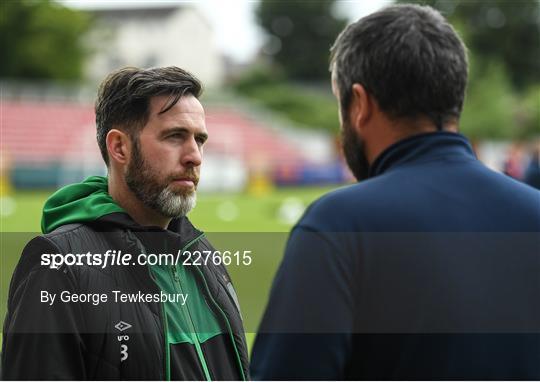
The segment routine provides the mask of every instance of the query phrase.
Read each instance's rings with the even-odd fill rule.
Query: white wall
[[[135,15],[126,16],[121,19],[102,18],[98,19],[99,26],[90,38],[88,44],[95,52],[94,56],[90,59],[87,65],[87,75],[90,80],[99,82],[112,70],[125,66],[149,67],[174,65],[190,71],[202,81],[206,88],[218,87],[222,83],[224,70],[221,56],[214,40],[213,31],[208,23],[195,8],[187,7],[181,7],[161,17],[143,17]]]

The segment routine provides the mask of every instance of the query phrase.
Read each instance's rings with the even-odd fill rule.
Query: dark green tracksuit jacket
[[[139,254],[180,253],[184,251],[214,251],[202,232],[194,228],[187,218],[174,219],[166,230],[155,227],[140,227],[108,196],[106,178],[92,177],[82,183],[65,187],[53,195],[46,203],[42,223],[43,235],[36,237],[26,245],[11,281],[2,347],[2,379],[92,379],[105,380],[138,379],[150,380],[177,379],[202,380],[213,379],[240,380],[249,378],[247,350],[237,298],[225,268],[210,261],[205,266],[176,264],[140,265],[135,260]],[[105,267],[97,265],[62,265],[57,270],[42,264],[42,254],[105,254],[107,250],[133,254],[131,265],[109,264]],[[107,294],[107,302],[62,302],[59,297],[63,292],[65,296]],[[57,296],[53,305],[41,300],[44,291]],[[134,296],[129,302],[115,301],[115,294]],[[176,301],[162,301],[161,294],[178,297]],[[187,296],[184,300],[177,296]]]

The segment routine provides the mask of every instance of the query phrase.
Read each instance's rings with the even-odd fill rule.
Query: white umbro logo
[[[123,331],[128,329],[132,327],[132,325],[123,321],[119,321],[115,326],[115,328],[122,332]]]

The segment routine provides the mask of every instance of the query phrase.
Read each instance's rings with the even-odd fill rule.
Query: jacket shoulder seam
[[[41,235],[42,236],[51,239],[58,236],[74,231],[81,228],[86,226],[83,224],[70,224],[68,225],[64,225],[59,227],[53,231],[47,234]],[[66,226],[73,225],[70,228],[63,230],[63,228],[68,227]]]

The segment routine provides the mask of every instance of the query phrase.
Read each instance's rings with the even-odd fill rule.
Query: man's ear
[[[114,161],[120,164],[127,164],[130,158],[131,142],[128,135],[120,130],[116,129],[111,129],[108,133],[106,137],[106,143],[109,159]]]
[[[362,130],[366,123],[371,118],[373,111],[373,100],[369,93],[365,89],[362,85],[357,83],[352,85],[352,95],[351,106],[349,110],[350,114],[350,120],[354,128]]]

